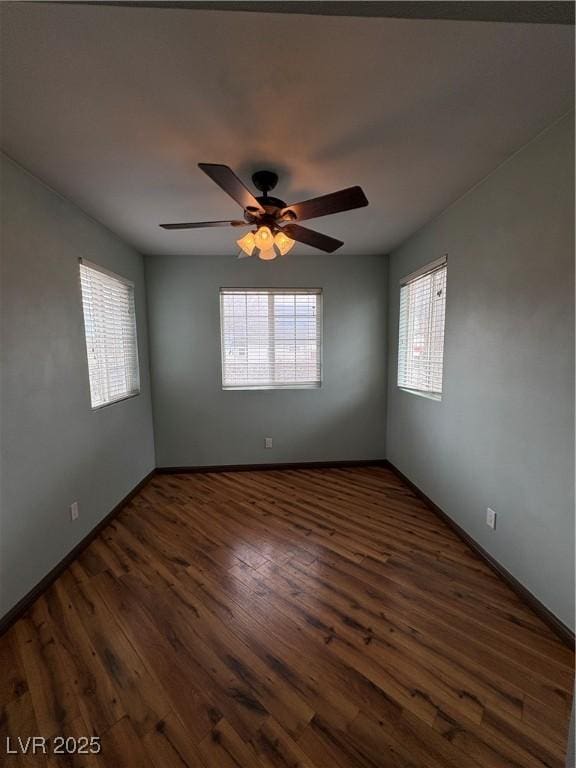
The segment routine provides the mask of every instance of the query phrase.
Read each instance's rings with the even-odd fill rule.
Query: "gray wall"
[[[14,605],[155,466],[147,352],[144,274],[141,256],[8,159],[2,156],[0,169],[2,217],[1,240],[1,324],[0,413],[2,438],[0,472],[0,617]],[[83,257],[134,280],[143,393],[131,399],[91,412],[77,258]],[[80,505],[80,519],[71,523],[68,507],[76,499]]]
[[[574,526],[574,263],[573,116],[566,117],[523,149],[478,186],[391,255],[389,276],[390,336],[387,457],[566,624],[573,628]],[[448,258],[444,396],[440,403],[400,391],[396,385],[399,278],[447,252]],[[499,513],[496,532],[484,524],[487,505]]]
[[[295,251],[288,256],[264,263],[255,258],[238,260],[233,257],[146,257],[146,265],[151,353],[153,360],[153,399],[158,466],[204,465],[383,458],[384,454],[386,378],[386,259],[381,257],[341,258],[336,255],[300,256]],[[222,391],[221,386],[219,287],[268,287],[319,287],[323,289],[324,323],[324,380],[320,389],[292,390]],[[274,449],[264,449],[264,437],[273,437]]]

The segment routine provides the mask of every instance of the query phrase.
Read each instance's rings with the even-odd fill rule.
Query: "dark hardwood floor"
[[[370,468],[157,475],[0,641],[2,750],[7,737],[99,735],[102,754],[65,757],[8,755],[6,766],[59,766],[159,768],[389,768],[563,768],[573,677],[573,655],[509,588],[386,468]]]

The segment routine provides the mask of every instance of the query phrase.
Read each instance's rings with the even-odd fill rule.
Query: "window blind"
[[[92,409],[138,394],[140,390],[138,357],[133,284],[123,278],[86,261],[80,260],[80,278]]]
[[[442,391],[445,312],[447,267],[445,257],[430,264],[405,278],[401,281],[400,300],[398,367],[398,386],[420,392],[441,396]]]
[[[321,386],[321,303],[322,297],[320,289],[220,289],[221,320],[222,378],[224,389],[245,388],[287,388]]]

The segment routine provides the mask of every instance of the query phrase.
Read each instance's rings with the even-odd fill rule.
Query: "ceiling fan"
[[[235,220],[162,224],[158,226],[168,230],[226,226],[255,228],[236,242],[241,249],[240,258],[256,255],[263,260],[270,260],[287,253],[293,246],[295,241],[303,243],[328,253],[332,253],[343,245],[341,241],[302,226],[296,222],[358,208],[368,205],[368,201],[360,186],[355,186],[305,201],[288,205],[282,200],[267,194],[277,185],[278,177],[274,171],[260,170],[252,175],[253,184],[263,194],[255,197],[227,165],[199,163],[199,168],[206,174],[244,209],[244,219]]]

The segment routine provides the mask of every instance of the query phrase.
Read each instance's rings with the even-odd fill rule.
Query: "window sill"
[[[432,400],[437,402],[441,402],[442,398],[441,394],[422,391],[407,388],[399,386],[398,389],[403,392],[427,399]]]
[[[138,392],[134,392],[115,399],[99,405],[95,406],[91,406],[91,411],[98,411],[109,406],[122,402],[126,400],[131,399],[140,395],[140,389]]]
[[[317,389],[321,388],[321,383],[313,384],[290,384],[282,385],[284,384],[272,385],[251,385],[229,386],[222,386],[222,391],[238,391],[279,390],[304,390]]]

